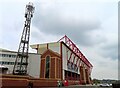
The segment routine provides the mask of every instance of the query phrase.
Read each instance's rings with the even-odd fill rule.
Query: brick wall
[[[61,61],[61,59],[59,54],[52,51],[48,49],[48,50],[44,52],[41,56],[41,67],[40,74],[40,78],[42,78],[46,79],[45,77],[46,67],[46,57],[49,56],[50,56],[50,64],[49,68],[50,66],[49,71],[49,78],[46,78],[49,79],[56,79],[61,80],[62,72],[61,73],[62,69],[61,66],[62,68],[61,64],[62,66]]]
[[[41,59],[41,67],[40,74],[40,78],[44,78],[45,70],[45,59]]]

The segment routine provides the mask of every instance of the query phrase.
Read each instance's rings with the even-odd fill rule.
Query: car
[[[109,84],[105,83],[103,84],[98,85],[101,87],[109,87]]]

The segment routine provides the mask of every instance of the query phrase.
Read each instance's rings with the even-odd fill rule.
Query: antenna
[[[23,30],[20,43],[19,46],[16,58],[13,70],[13,74],[20,75],[26,75],[27,73],[28,60],[28,56],[29,44],[30,30],[31,19],[33,16],[34,11],[35,7],[34,8],[33,3],[29,2],[26,6],[25,15],[26,20],[25,21]]]

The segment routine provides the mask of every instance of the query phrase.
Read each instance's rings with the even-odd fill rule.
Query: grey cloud
[[[117,59],[118,58],[117,51],[117,43],[112,43],[114,44],[108,43],[106,43],[107,39],[103,34],[98,33],[102,28],[101,27],[101,21],[95,17],[94,19],[89,18],[91,14],[92,13],[88,13],[88,17],[84,16],[82,16],[87,18],[82,18],[81,14],[84,15],[80,12],[81,13],[77,13],[78,18],[76,20],[76,14],[70,17],[68,13],[67,16],[62,15],[65,14],[60,12],[62,11],[58,11],[63,9],[61,9],[53,6],[52,8],[43,9],[40,5],[37,5],[36,10],[34,15],[33,24],[39,31],[47,35],[54,35],[58,36],[65,35],[65,34],[77,44],[77,45],[82,46],[87,46],[94,47],[92,46],[98,47],[98,53],[100,53],[103,57],[107,58],[109,57],[113,59]],[[98,46],[102,43],[104,43],[104,46],[100,47]],[[99,34],[95,34],[96,32],[93,31],[97,31],[97,33]],[[103,33],[104,29],[103,31],[100,33]],[[73,14],[75,13],[70,12]],[[64,12],[63,10],[62,12]]]
[[[118,59],[118,43],[117,42],[113,42],[115,43],[107,44],[101,47],[100,53],[103,57],[108,58],[114,59]]]
[[[48,8],[48,12],[44,11],[43,10],[40,6],[38,6],[35,13],[33,21],[33,25],[37,28],[42,32],[46,34],[57,35],[65,35],[65,34],[67,35],[73,40],[77,43],[81,45],[85,45],[90,46],[95,44],[98,43],[99,38],[98,40],[92,39],[94,37],[91,37],[92,33],[90,32],[100,28],[101,26],[101,22],[97,19],[96,18],[91,20],[90,19],[86,20],[82,19],[84,18],[75,19],[74,17],[66,19],[63,19],[65,18],[60,15],[63,13],[59,13],[59,10],[58,12],[56,8],[55,10],[55,6],[53,10],[53,7],[52,9]],[[69,14],[68,15],[69,17]]]

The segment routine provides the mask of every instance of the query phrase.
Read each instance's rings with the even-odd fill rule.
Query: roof
[[[48,43],[36,44],[30,45],[31,48],[34,49],[40,48],[42,46],[43,47],[47,47],[47,44],[55,44],[60,42],[52,42]]]
[[[0,52],[6,52],[17,53],[17,51],[8,50],[6,49],[0,48]],[[30,54],[34,54],[39,55],[36,53],[27,53]]]
[[[9,50],[1,48],[0,47],[0,51],[9,51]]]

